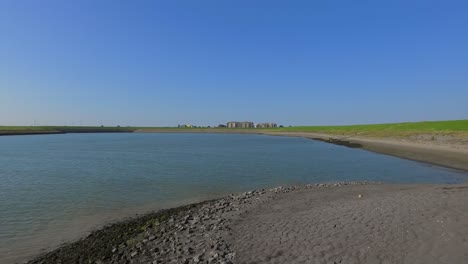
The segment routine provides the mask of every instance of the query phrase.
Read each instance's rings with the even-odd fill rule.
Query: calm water
[[[467,174],[356,149],[351,149],[306,139],[252,135],[206,134],[67,134],[57,135],[0,137],[0,263],[22,260],[39,251],[77,237],[105,222],[138,212],[214,197],[229,193],[282,185],[337,181],[381,181],[399,183],[458,183],[466,180]]]

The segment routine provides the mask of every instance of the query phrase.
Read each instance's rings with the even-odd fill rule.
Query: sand
[[[234,223],[232,231],[234,235],[233,249],[236,253],[236,263],[426,263],[468,263],[468,186],[369,185],[371,186],[350,186],[321,190],[304,190],[288,193],[274,198],[271,202],[263,204],[243,215]]]
[[[120,132],[149,133],[211,133],[234,134],[260,134],[282,136],[302,137],[327,141],[330,139],[337,139],[345,145],[351,145],[371,151],[384,154],[417,161],[460,170],[468,171],[468,137],[464,136],[439,133],[440,134],[418,134],[402,138],[392,137],[373,138],[356,135],[333,135],[320,133],[290,132],[280,132],[249,129],[221,129],[205,128],[189,129],[185,130],[176,128],[172,129],[165,128],[161,129],[139,129],[126,131],[126,128],[86,128],[83,130],[77,130],[72,128],[65,131],[32,131],[0,132],[0,136],[5,135],[55,134],[60,133],[77,133]]]
[[[433,185],[347,184],[339,183],[261,190],[227,197],[175,210],[171,217],[162,222],[160,214],[147,216],[112,226],[94,233],[88,237],[40,257],[31,263],[244,263],[426,263],[468,263],[468,185]],[[351,137],[340,137],[322,134],[273,132],[268,135],[304,137],[329,141],[335,144],[366,149],[370,151],[462,170],[468,171],[468,145],[463,141],[445,141],[433,140]],[[152,225],[154,218],[158,224]]]
[[[300,132],[282,132],[255,130],[249,129],[245,130],[239,129],[235,129],[231,130],[227,129],[219,130],[214,129],[180,130],[174,129],[156,130],[136,130],[135,133],[215,133],[238,134],[258,134],[280,136],[301,137],[329,142],[341,145],[360,148],[374,152],[436,165],[459,170],[468,171],[468,137],[464,136],[446,135],[442,133],[436,135],[430,134],[421,134],[398,138],[390,136],[377,138],[357,135],[336,135],[320,133]],[[337,140],[339,142],[330,142],[330,139]]]
[[[423,263],[468,263],[468,185],[405,185],[350,183],[318,184],[248,192],[173,210],[169,217],[163,217],[159,214],[142,217],[135,220],[111,226],[75,243],[68,245],[37,259],[31,263],[223,263]],[[122,233],[127,234],[128,230],[134,233],[119,242],[119,237]]]
[[[360,148],[374,152],[403,158],[459,170],[468,171],[468,138],[463,138],[444,136],[433,138],[431,137],[427,139],[423,136],[412,138],[375,138],[359,136],[343,136],[315,133],[281,132],[268,132],[263,134],[281,136],[301,137],[326,141],[333,139],[338,140],[344,144],[341,145],[354,144]]]

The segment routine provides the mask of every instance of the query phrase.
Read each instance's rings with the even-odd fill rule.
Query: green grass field
[[[400,137],[408,136],[418,134],[443,134],[468,135],[468,120],[452,120],[450,121],[407,122],[403,123],[378,124],[339,126],[300,126],[271,129],[238,129],[216,128],[185,128],[163,127],[113,127],[57,126],[0,126],[0,135],[5,134],[22,134],[45,133],[75,133],[98,132],[132,132],[136,130],[159,132],[186,132],[190,131],[197,132],[208,132],[212,131],[223,132],[223,131],[230,132],[240,131],[245,132],[260,132],[264,131],[287,132],[310,132],[345,135],[355,135],[385,137],[389,136]]]
[[[449,121],[438,121],[416,122],[395,123],[383,124],[356,125],[342,126],[302,126],[279,128],[275,131],[294,132],[310,132],[334,134],[354,135],[373,136],[406,136],[418,134],[459,134],[468,135],[468,120],[453,120]]]

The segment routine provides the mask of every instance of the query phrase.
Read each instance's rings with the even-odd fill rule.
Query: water
[[[352,149],[307,139],[253,135],[211,134],[130,134],[76,134],[0,137],[0,263],[9,263],[26,259],[42,250],[50,249],[62,242],[75,239],[103,223],[136,213],[219,196],[230,193],[282,185],[338,181],[380,181],[396,183],[457,183],[467,180],[467,174],[414,162],[377,154],[358,149]]]

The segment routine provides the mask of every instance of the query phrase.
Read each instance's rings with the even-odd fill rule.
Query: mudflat
[[[407,185],[348,183],[318,184],[254,191],[230,196],[215,200],[149,215],[113,225],[92,234],[88,237],[42,256],[29,263],[246,263],[412,263],[468,263],[468,185]]]

